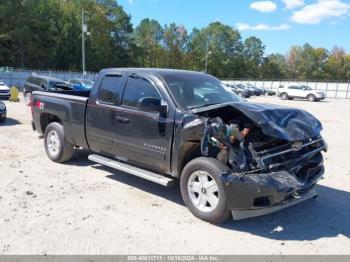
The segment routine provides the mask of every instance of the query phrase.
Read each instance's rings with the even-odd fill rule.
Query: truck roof
[[[205,73],[201,72],[185,70],[175,69],[154,68],[107,68],[109,69],[104,69],[100,71],[100,73],[109,74],[107,73],[112,73],[118,71],[118,72],[135,73],[145,73],[157,75],[177,75],[181,74],[196,75],[205,75]]]
[[[27,78],[38,78],[43,79],[49,81],[65,82],[64,80],[56,78],[49,76],[42,75],[38,75],[34,74],[36,75],[32,75]]]

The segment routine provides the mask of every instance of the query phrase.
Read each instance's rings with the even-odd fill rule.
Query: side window
[[[46,89],[50,88],[49,82],[48,81],[44,79],[40,79],[39,81],[39,85],[42,86],[46,87],[44,88]]]
[[[101,102],[109,104],[117,104],[119,103],[121,99],[122,87],[122,76],[120,75],[106,75],[102,81],[99,91],[99,93],[98,97]]]
[[[33,82],[33,77],[29,77],[27,80],[27,84],[28,83],[32,84]]]
[[[137,77],[129,77],[128,80],[126,88],[124,92],[123,100],[122,105],[126,106],[131,107],[137,108],[139,100],[142,98],[146,97],[150,97],[161,98],[158,92],[153,84],[146,79],[145,78]]]
[[[34,77],[32,79],[32,84],[39,86],[40,84],[40,78]]]

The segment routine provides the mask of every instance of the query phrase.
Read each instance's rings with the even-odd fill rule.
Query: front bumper
[[[319,165],[309,169],[308,178],[302,181],[294,175],[286,171],[273,172],[269,173],[249,174],[231,174],[221,176],[229,207],[232,212],[234,219],[241,219],[249,217],[253,217],[267,214],[301,202],[315,196],[313,188],[324,173],[323,163],[321,161]]]
[[[314,190],[312,190],[300,198],[296,198],[274,206],[262,209],[248,210],[231,210],[232,216],[234,220],[240,220],[244,219],[249,218],[266,215],[287,208],[305,201],[318,196],[317,192]]]
[[[325,98],[325,96],[319,96],[321,95],[315,97],[317,98],[315,99],[320,100],[324,100]]]
[[[8,98],[12,95],[9,93],[1,93],[0,91],[0,98]]]
[[[0,119],[2,119],[6,118],[7,112],[5,111],[0,111]]]

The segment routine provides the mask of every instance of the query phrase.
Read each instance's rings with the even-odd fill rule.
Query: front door
[[[153,97],[163,99],[156,85],[149,79],[140,76],[130,75],[127,80],[121,105],[118,109],[117,117],[118,121],[117,136],[117,143],[123,158],[130,163],[136,165],[147,168],[151,170],[162,172],[166,172],[169,162],[166,158],[167,153],[171,150],[172,138],[174,123],[174,114],[169,111],[165,113],[153,112],[145,112],[138,109],[138,103],[142,97]]]

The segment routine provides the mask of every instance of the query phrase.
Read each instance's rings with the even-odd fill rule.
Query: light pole
[[[206,49],[206,53],[205,66],[205,73],[207,73],[208,62],[208,58],[211,53],[211,51],[209,51],[209,41],[207,41]]]
[[[82,34],[81,32],[82,36],[82,67],[83,79],[85,78],[86,72],[86,66],[85,49],[85,35],[87,32],[87,27],[85,23],[85,19],[84,14],[85,16],[86,11],[82,10],[82,22],[81,20]]]

